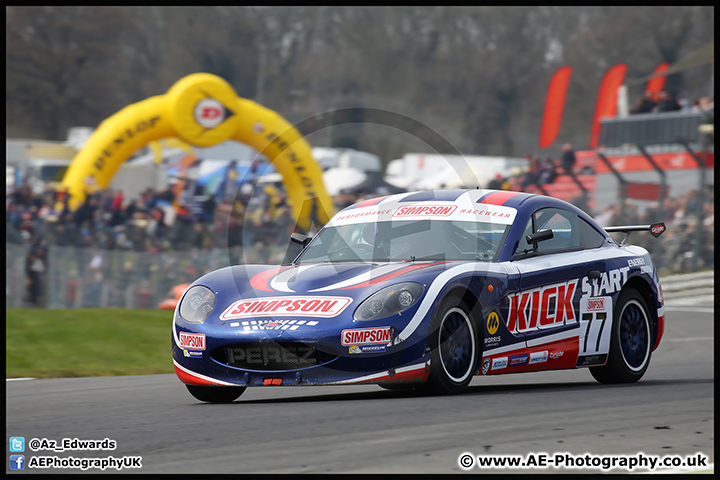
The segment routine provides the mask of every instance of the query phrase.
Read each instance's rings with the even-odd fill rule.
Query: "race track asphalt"
[[[250,388],[233,404],[207,404],[196,401],[174,375],[163,375],[6,381],[6,452],[12,435],[26,439],[25,460],[27,466],[33,457],[118,458],[139,456],[142,468],[123,473],[488,473],[552,473],[555,469],[528,467],[516,470],[461,469],[458,458],[465,452],[473,456],[546,454],[601,455],[707,455],[709,464],[714,464],[714,338],[712,305],[666,308],[666,334],[643,380],[633,385],[599,385],[585,369],[475,378],[467,392],[456,396],[420,396],[368,386]],[[28,444],[33,439],[115,440],[117,447],[110,451],[31,451]],[[80,469],[25,469],[37,472],[80,473]],[[581,473],[601,472],[598,468],[567,471]],[[613,470],[609,473],[630,473],[626,470]],[[99,469],[89,469],[85,473],[100,473]]]

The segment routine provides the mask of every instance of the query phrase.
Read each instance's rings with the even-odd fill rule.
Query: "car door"
[[[582,280],[589,275],[594,277],[604,268],[603,255],[599,250],[605,238],[574,212],[558,208],[543,208],[534,212],[528,221],[512,262],[520,272],[520,290],[511,297],[509,330],[524,334],[527,348],[563,345],[571,357],[580,352],[579,339],[584,339],[592,321],[588,319],[582,301]],[[526,235],[552,229],[552,238],[532,244],[527,243]],[[596,339],[591,343],[588,338],[589,347],[600,346]],[[610,329],[603,328],[608,341]]]

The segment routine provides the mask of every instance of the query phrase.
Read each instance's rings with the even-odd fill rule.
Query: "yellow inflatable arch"
[[[156,96],[126,107],[101,123],[71,164],[63,179],[63,185],[70,193],[70,206],[74,209],[83,204],[88,187],[106,189],[121,164],[135,152],[152,141],[168,137],[177,137],[192,145],[205,148],[230,139],[247,144],[267,157],[282,176],[294,217],[300,229],[307,231],[315,220],[320,226],[327,222],[334,212],[332,200],[325,189],[321,169],[312,156],[309,145],[295,128],[275,112],[247,99],[238,97],[233,88],[222,78],[206,73],[196,73],[183,78],[174,84],[165,95]]]

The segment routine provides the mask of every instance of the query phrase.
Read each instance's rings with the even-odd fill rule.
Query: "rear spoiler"
[[[653,237],[657,238],[663,233],[665,232],[666,228],[664,222],[660,222],[647,225],[616,226],[603,228],[607,233],[619,232],[624,233],[627,235],[632,231],[649,231]]]

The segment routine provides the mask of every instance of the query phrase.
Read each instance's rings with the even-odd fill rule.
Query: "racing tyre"
[[[635,289],[623,289],[620,294],[614,312],[612,337],[611,338],[609,357],[606,365],[597,367],[590,367],[590,371],[594,378],[601,383],[630,383],[637,382],[644,374],[648,367],[650,361],[652,348],[652,330],[650,324],[650,317],[646,303],[640,294]]]
[[[428,344],[432,350],[430,371],[426,387],[431,393],[456,394],[465,390],[474,376],[479,355],[477,328],[472,320],[471,310],[464,301],[456,297],[450,297],[441,304],[431,326]]]
[[[246,387],[224,387],[206,386],[186,385],[187,388],[191,395],[200,401],[214,403],[231,403],[242,395],[246,389]]]

